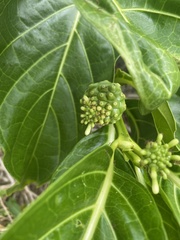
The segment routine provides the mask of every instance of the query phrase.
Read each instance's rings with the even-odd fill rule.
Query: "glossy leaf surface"
[[[164,181],[162,181],[161,186],[161,194],[164,200],[172,211],[179,225],[180,225],[180,190],[175,184],[168,180]]]
[[[175,135],[180,141],[180,106],[179,108],[180,104],[180,96],[178,95],[174,95],[169,101],[170,108],[173,114],[176,124],[176,129],[177,127],[175,134]]]
[[[166,204],[160,194],[156,195],[154,195],[154,198],[160,212],[163,220],[164,224],[168,237],[168,239],[172,240],[176,240],[180,238],[180,230],[178,222],[175,217],[174,217],[170,208]]]
[[[120,170],[113,171],[114,162],[112,149],[106,145],[93,150],[82,158],[79,158],[79,147],[74,149],[70,155],[65,159],[59,171],[58,177],[40,197],[28,208],[24,212],[14,223],[6,234],[1,238],[2,240],[13,239],[23,240],[26,235],[26,240],[47,239],[57,240],[62,239],[100,239],[114,240],[121,239],[154,239],[158,234],[158,239],[163,240],[167,239],[166,233],[158,210],[152,197],[148,191],[132,177],[128,174]],[[96,132],[93,136],[82,139],[80,143],[85,154],[88,144],[91,149],[91,144],[97,137]]]
[[[173,139],[174,139],[176,130],[176,123],[174,117],[170,108],[167,102],[165,102],[157,109],[152,112],[152,114],[156,128],[158,132],[163,134],[163,138],[166,143],[167,143]]]
[[[0,15],[0,88],[0,145],[5,150],[4,162],[9,172],[18,180],[22,182],[35,181],[39,183],[47,181],[60,162],[84,134],[84,129],[79,120],[80,113],[79,100],[90,83],[106,79],[112,80],[114,64],[114,53],[111,45],[81,17],[71,0],[65,1],[52,1],[48,0],[42,1],[26,1],[11,1],[1,2]]]
[[[112,44],[119,53],[125,62],[128,69],[133,78],[134,84],[143,104],[147,109],[152,110],[156,108],[165,100],[170,98],[174,92],[176,92],[179,86],[179,70],[177,65],[173,58],[169,53],[152,38],[146,35],[147,32],[137,31],[138,26],[134,26],[124,14],[123,4],[127,1],[115,1],[117,0],[109,1],[94,1],[74,0],[74,1],[78,8],[85,18],[103,34]],[[134,1],[130,1],[128,6],[130,10],[134,8]],[[158,11],[158,17],[163,15],[163,11]],[[148,4],[147,6],[146,13],[148,10]],[[155,14],[155,18],[157,18],[157,14]],[[174,28],[170,30],[174,32]]]
[[[149,38],[153,39],[159,45],[174,56],[175,58],[180,59],[179,33],[180,29],[180,9],[178,0],[166,0],[156,1],[152,0],[144,1],[138,0],[134,1],[130,0],[131,1],[125,1],[119,0],[113,2],[119,2],[123,15],[125,16],[136,31],[144,35],[144,34]]]

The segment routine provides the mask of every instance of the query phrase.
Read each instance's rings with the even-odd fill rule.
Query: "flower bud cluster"
[[[81,115],[82,120],[81,121],[82,124],[88,125],[85,134],[88,135],[93,127],[97,125],[98,125],[102,126],[116,123],[121,117],[126,108],[125,100],[125,96],[122,92],[121,89],[120,84],[116,83],[112,83],[106,80],[100,82],[89,85],[89,87],[80,101],[81,105],[81,109],[83,112]]]
[[[167,144],[163,144],[162,142],[163,136],[162,134],[159,134],[157,138],[156,142],[151,142],[147,143],[146,148],[142,150],[142,154],[143,158],[141,160],[141,166],[147,166],[149,174],[152,180],[152,190],[156,195],[159,191],[158,177],[160,176],[164,178],[165,179],[167,179],[167,177],[170,172],[169,168],[173,166],[172,161],[180,161],[180,156],[176,155],[172,155],[172,151],[171,153],[169,149],[177,145],[179,141],[176,139],[174,139]]]

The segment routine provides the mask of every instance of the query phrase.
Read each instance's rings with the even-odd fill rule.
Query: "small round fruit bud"
[[[81,123],[88,125],[86,132],[87,135],[91,132],[92,126],[97,125],[101,125],[101,126],[109,124],[113,124],[121,118],[123,112],[125,111],[126,107],[125,100],[125,96],[122,92],[121,89],[120,84],[116,83],[112,83],[106,80],[104,80],[104,81],[96,83],[91,84],[80,101],[81,105],[81,110],[85,113],[81,115],[82,120]]]

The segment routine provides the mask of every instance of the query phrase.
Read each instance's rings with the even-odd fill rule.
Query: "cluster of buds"
[[[121,89],[120,84],[116,83],[112,83],[106,80],[100,82],[91,84],[80,101],[81,105],[81,109],[83,112],[81,115],[81,123],[87,125],[87,127],[85,133],[87,136],[95,126],[102,126],[116,123],[121,117],[126,108],[125,100],[125,96],[122,92]]]
[[[167,178],[170,173],[170,172],[169,168],[173,166],[173,161],[180,161],[180,156],[178,155],[173,155],[171,151],[170,150],[171,148],[176,146],[179,142],[177,139],[174,139],[167,144],[163,144],[162,142],[163,136],[162,134],[158,134],[156,142],[148,142],[146,146],[142,151],[142,153],[141,166],[146,166],[148,170],[148,172],[152,180],[152,190],[154,194],[155,194],[159,193],[159,189],[158,178],[160,175],[163,179],[167,179]]]

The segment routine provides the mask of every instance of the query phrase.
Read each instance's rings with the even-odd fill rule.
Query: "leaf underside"
[[[178,67],[174,59],[174,55],[176,52],[179,57],[179,44],[176,37],[175,39],[170,37],[168,39],[170,43],[166,41],[166,43],[161,45],[159,43],[163,39],[168,37],[163,35],[168,27],[168,35],[178,36],[179,32],[180,20],[177,14],[177,1],[173,1],[173,7],[171,12],[164,13],[164,5],[170,5],[172,1],[161,1],[161,3],[157,4],[150,0],[148,3],[143,1],[132,1],[114,0],[112,1],[108,0],[104,2],[102,1],[94,1],[74,0],[75,3],[82,15],[104,36],[108,39],[121,56],[125,62],[129,72],[131,74],[134,84],[143,104],[147,110],[151,110],[155,109],[172,96],[172,94],[176,92],[180,84],[179,79],[180,76]],[[164,16],[170,23],[167,27],[164,27]],[[174,49],[169,52],[169,47],[175,45]],[[152,28],[146,28],[148,24],[152,24]],[[164,32],[161,36],[161,28]],[[140,17],[144,16],[145,20]],[[155,34],[158,36],[154,39]]]

